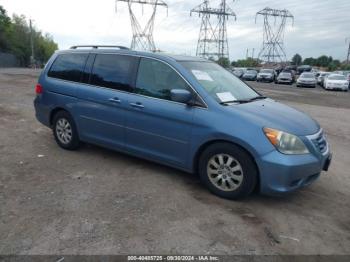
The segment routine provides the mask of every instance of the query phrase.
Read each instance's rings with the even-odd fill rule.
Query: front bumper
[[[257,77],[257,80],[263,82],[273,82],[273,77],[269,77],[263,76],[261,77]]]
[[[258,162],[260,173],[260,190],[262,194],[271,195],[279,195],[285,193],[292,192],[298,189],[309,185],[319,177],[322,170],[328,170],[331,160],[331,154],[328,153],[319,158],[311,154],[299,155],[284,155],[275,150],[262,157]]]
[[[305,82],[297,82],[297,85],[305,87],[315,87],[316,85],[316,83],[314,82],[307,83]]]

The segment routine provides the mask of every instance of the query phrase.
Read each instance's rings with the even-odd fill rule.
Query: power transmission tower
[[[157,8],[158,6],[162,6],[168,8],[167,4],[163,1],[159,0],[116,0],[116,13],[117,11],[117,2],[127,2],[130,18],[132,30],[133,35],[131,45],[131,49],[137,50],[156,51],[156,49],[153,37],[154,22]],[[141,4],[143,9],[143,5],[148,5],[152,8],[152,12],[150,17],[147,21],[146,26],[142,27],[136,17],[134,11],[132,7],[133,4]]]
[[[288,18],[292,19],[294,24],[294,16],[287,10],[282,10],[272,9],[267,7],[262,10],[256,13],[255,24],[259,15],[263,16],[264,21],[263,32],[263,45],[261,50],[258,55],[258,59],[268,63],[287,62],[286,54],[284,48],[284,36],[286,23]]]
[[[350,61],[350,38],[346,38],[345,42],[348,43],[348,47],[347,58],[346,62],[347,64],[348,65]]]
[[[204,0],[204,2],[191,10],[189,14],[196,13],[202,18],[199,36],[196,53],[197,56],[213,59],[225,58],[229,58],[228,42],[227,37],[227,31],[226,26],[229,16],[233,16],[236,21],[236,15],[230,7],[226,4],[226,0],[222,0],[218,8],[213,8],[209,6],[209,0]],[[217,21],[212,22],[209,15],[213,15],[217,17]]]

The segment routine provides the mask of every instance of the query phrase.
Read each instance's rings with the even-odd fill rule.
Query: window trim
[[[74,83],[82,83],[84,71],[86,66],[86,64],[89,58],[90,54],[91,53],[86,52],[78,53],[70,52],[65,53],[57,54],[57,55],[52,62],[47,70],[46,75],[46,77],[53,79],[64,81],[66,81]],[[83,64],[82,69],[79,80],[77,81],[70,80],[58,78],[57,77],[49,76],[49,74],[54,64],[60,56],[66,55],[68,54],[86,54],[87,56],[85,61]]]

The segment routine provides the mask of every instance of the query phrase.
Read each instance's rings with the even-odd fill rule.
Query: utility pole
[[[294,24],[294,16],[286,9],[282,10],[272,9],[267,7],[262,10],[256,13],[255,24],[259,15],[263,16],[264,21],[263,32],[263,43],[261,51],[259,53],[258,58],[268,63],[287,62],[286,53],[284,47],[284,36],[286,23],[288,18],[292,19]]]
[[[131,45],[131,49],[136,50],[144,50],[153,52],[157,50],[154,41],[153,37],[154,23],[156,12],[158,6],[162,6],[168,8],[167,4],[163,1],[159,0],[116,0],[116,12],[117,10],[117,2],[126,2],[128,5],[128,7],[133,35]],[[131,4],[141,4],[143,12],[143,5],[149,5],[152,9],[152,13],[145,26],[142,27],[137,19]]]
[[[227,21],[229,16],[233,16],[236,21],[236,16],[230,7],[226,4],[226,0],[222,0],[218,8],[213,8],[209,6],[209,0],[204,0],[204,2],[191,10],[190,15],[193,13],[197,13],[202,19],[197,47],[196,54],[198,56],[206,58],[214,59],[218,60],[220,58],[229,58],[228,42],[227,37]],[[211,20],[211,15],[217,17],[216,21]]]
[[[348,45],[347,60],[346,59],[347,66],[349,64],[350,60],[350,41],[350,37],[348,38],[346,38],[345,42],[348,43],[349,43]]]
[[[32,23],[32,19],[29,19],[30,31],[30,38],[31,50],[31,54],[30,61],[31,65],[34,65],[35,61],[34,50],[34,45],[33,32]]]

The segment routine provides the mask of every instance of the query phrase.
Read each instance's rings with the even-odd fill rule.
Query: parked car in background
[[[289,73],[292,75],[293,81],[294,82],[295,81],[296,71],[297,70],[294,70],[288,67],[287,67],[283,69],[282,72]]]
[[[259,73],[257,75],[257,81],[260,82],[273,82],[275,79],[275,70],[273,69],[261,69]]]
[[[256,81],[258,72],[257,71],[252,69],[249,69],[243,74],[242,79],[248,81]]]
[[[234,69],[232,73],[237,77],[240,78],[243,76],[244,72],[244,70],[242,69]]]
[[[318,84],[323,87],[325,77],[329,75],[331,73],[327,72],[320,72],[319,76],[317,78],[317,84]]]
[[[293,77],[291,73],[289,72],[281,72],[276,79],[275,83],[280,84],[291,84],[289,85],[293,84]]]
[[[310,72],[312,69],[312,67],[308,65],[303,65],[298,67],[297,68],[297,74],[299,74],[299,75],[303,73],[304,72]]]
[[[43,124],[52,129],[53,135],[57,143],[61,148],[69,150],[77,149],[81,142],[91,143],[167,165],[191,173],[198,173],[201,180],[211,192],[222,197],[232,199],[247,196],[256,189],[265,194],[280,194],[294,191],[309,185],[319,178],[322,170],[327,170],[331,162],[331,153],[323,131],[319,124],[306,114],[261,95],[216,63],[196,57],[169,55],[160,53],[138,52],[121,47],[120,50],[105,49],[95,46],[91,50],[77,47],[67,50],[56,52],[42,71],[35,89],[36,95],[34,102],[36,118]],[[130,164],[139,160],[129,160]]]
[[[311,87],[315,88],[316,86],[316,79],[314,73],[309,72],[305,72],[300,75],[300,76],[297,80],[296,86],[299,87]]]
[[[330,74],[325,80],[324,84],[324,88],[327,90],[335,90],[348,91],[349,87],[349,82],[345,75],[339,74]]]

